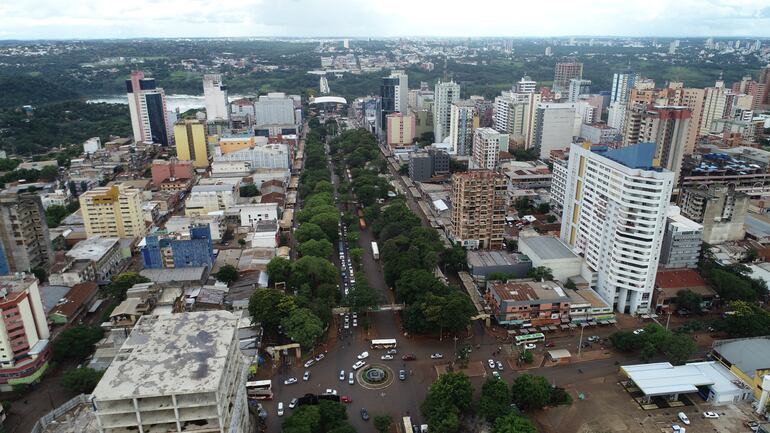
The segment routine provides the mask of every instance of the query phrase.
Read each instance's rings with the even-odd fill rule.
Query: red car
[[[407,361],[416,360],[416,356],[413,354],[405,354],[402,356],[402,360]]]
[[[340,399],[341,402],[344,403],[352,403],[352,398],[348,396],[341,396]]]

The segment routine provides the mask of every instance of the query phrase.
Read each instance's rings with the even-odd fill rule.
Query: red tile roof
[[[80,307],[85,303],[90,301],[98,293],[98,285],[94,282],[86,282],[74,285],[64,297],[66,301],[56,306],[50,311],[49,316],[53,314],[60,314],[70,320]]]
[[[686,288],[703,286],[707,286],[707,284],[697,272],[691,269],[673,269],[669,270],[657,271],[655,286],[663,289],[670,288]]]

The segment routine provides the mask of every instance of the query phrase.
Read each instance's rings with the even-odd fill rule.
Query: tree
[[[83,367],[81,368],[77,368],[69,369],[62,374],[61,382],[63,386],[72,392],[78,394],[90,394],[99,382],[104,372],[97,371],[90,368]]]
[[[313,239],[317,240],[324,239],[328,239],[326,233],[316,224],[309,222],[303,224],[295,230],[294,235],[296,240],[301,243]]]
[[[360,269],[361,267],[363,255],[363,250],[360,248],[356,247],[349,250],[349,252],[351,259],[352,263],[356,269]]]
[[[299,243],[298,250],[302,256],[312,256],[324,258],[328,258],[332,254],[333,246],[331,242],[326,239],[317,240],[311,239],[300,244]]]
[[[48,280],[48,274],[46,270],[40,267],[36,267],[32,269],[32,272],[37,279],[41,282],[44,282]]]
[[[245,239],[241,238],[242,239],[238,239],[238,242],[239,246],[244,247],[246,244],[247,243]]]
[[[527,374],[523,374],[516,378],[512,386],[512,397],[514,402],[520,408],[524,410],[533,409],[540,409],[549,404],[551,396],[551,386],[545,378],[541,376],[534,376]]]
[[[532,205],[530,199],[527,197],[518,197],[514,202],[514,207],[520,214],[528,212],[531,209]]]
[[[313,189],[313,192],[317,194],[318,193],[332,193],[334,192],[334,188],[330,181],[323,180],[325,181],[320,181],[316,183]]]
[[[680,333],[673,333],[662,344],[661,350],[670,362],[675,365],[679,365],[683,364],[693,356],[697,352],[697,347],[693,339],[689,335]]]
[[[56,228],[60,223],[68,214],[67,208],[65,206],[57,205],[50,205],[45,211],[46,222],[49,228]]]
[[[379,415],[375,416],[373,420],[375,428],[378,433],[388,433],[392,424],[392,420],[391,416],[387,414],[382,414],[384,415]]]
[[[250,296],[248,309],[254,323],[261,323],[264,330],[275,330],[281,322],[282,319],[289,316],[296,308],[294,298],[276,289],[258,289]]]
[[[40,179],[46,181],[52,181],[56,180],[59,174],[58,166],[49,165],[44,167],[40,171]]]
[[[247,184],[240,187],[240,197],[254,197],[260,194],[260,192],[258,188],[255,184]]]
[[[527,418],[521,416],[513,413],[510,413],[497,419],[492,430],[492,433],[538,433],[538,431]]]
[[[300,289],[303,285],[307,285],[314,295],[316,294],[316,289],[324,283],[337,285],[338,269],[330,262],[323,258],[311,256],[305,256],[296,261],[292,265],[289,281],[291,287],[295,289]]]
[[[470,408],[472,399],[473,391],[470,380],[463,372],[450,372],[442,375],[432,384],[420,409],[431,427],[431,432],[456,432],[460,426],[459,415]]]
[[[490,378],[482,386],[481,396],[478,407],[478,411],[479,415],[492,422],[499,417],[503,416],[509,411],[511,399],[510,391],[507,384],[502,380]]]
[[[382,297],[381,292],[371,287],[364,278],[357,277],[356,280],[355,287],[348,293],[346,301],[348,306],[355,312],[364,312],[379,305],[382,301]]]
[[[315,433],[320,431],[320,415],[319,406],[315,405],[303,405],[295,409],[291,415],[287,417],[283,423],[282,428],[282,433]]]
[[[339,213],[335,211],[333,212],[329,212],[317,214],[310,218],[309,223],[314,224],[321,228],[329,240],[336,241],[339,237]]]
[[[443,302],[440,303],[441,311],[440,327],[445,330],[456,333],[466,328],[470,325],[470,318],[477,314],[475,307],[471,301],[467,296],[456,289],[452,289],[448,295],[443,298]]]
[[[301,346],[305,350],[311,349],[317,340],[324,332],[322,321],[310,310],[306,308],[299,308],[292,311],[289,316],[282,320],[281,324],[286,335]]]
[[[292,264],[289,260],[283,257],[274,257],[268,264],[266,269],[269,276],[271,282],[274,284],[278,282],[286,282],[289,278]]]
[[[442,255],[442,262],[450,272],[457,272],[464,271],[467,266],[467,250],[459,245],[455,245],[450,248],[445,249]]]
[[[550,268],[543,266],[539,266],[530,269],[527,274],[528,277],[533,279],[537,281],[549,281],[553,280],[553,276],[552,271]]]
[[[57,361],[70,360],[79,361],[84,359],[93,352],[95,344],[103,337],[104,331],[101,327],[79,325],[62,331],[59,335],[53,342],[53,358]]]
[[[687,289],[677,291],[677,296],[675,301],[678,308],[682,309],[686,309],[693,312],[697,313],[701,311],[701,307],[703,300],[702,296],[688,289]]]
[[[234,266],[227,264],[221,267],[218,272],[214,273],[215,278],[218,280],[229,284],[237,280],[239,276],[238,271]]]
[[[106,294],[117,300],[123,300],[125,297],[125,292],[136,284],[150,282],[148,278],[142,276],[135,272],[125,272],[113,277],[111,283],[109,284],[103,289]]]
[[[534,356],[532,352],[528,350],[525,350],[521,353],[520,358],[521,362],[528,364],[532,363],[534,360]]]
[[[767,335],[767,330],[770,329],[770,313],[752,304],[742,301],[735,301],[730,304],[731,313],[726,316],[724,320],[726,330],[731,337],[750,337]]]
[[[539,204],[537,209],[539,214],[545,214],[549,212],[550,212],[550,204],[545,202],[540,204]]]
[[[345,406],[342,403],[328,400],[321,400],[319,403],[319,410],[321,425],[320,427],[321,431],[330,431],[340,426],[347,421],[347,415]]]
[[[396,302],[402,302],[407,304],[411,304],[415,302],[419,296],[427,293],[440,294],[446,294],[449,288],[444,284],[430,272],[422,269],[411,269],[404,272],[396,282],[394,292]]]

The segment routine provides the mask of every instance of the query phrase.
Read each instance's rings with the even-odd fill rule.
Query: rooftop
[[[62,299],[63,301],[59,303],[51,310],[49,314],[59,314],[65,317],[70,320],[81,306],[92,299],[98,293],[98,285],[94,282],[86,282],[74,285]]]
[[[225,192],[234,190],[234,185],[226,183],[221,184],[199,185],[194,186],[191,190],[191,194],[197,193],[212,192]]]
[[[596,153],[625,166],[631,168],[649,170],[660,169],[654,165],[656,143],[640,143],[616,149],[610,149],[604,146],[595,146],[591,148],[592,152]]]
[[[472,267],[495,266],[503,266],[512,265],[529,261],[524,255],[517,255],[502,251],[497,251],[492,250],[488,251],[469,251],[467,255],[468,257],[468,264]]]
[[[750,377],[754,377],[757,370],[765,370],[770,369],[770,336],[764,336],[760,337],[714,341],[712,350],[718,353],[722,358],[730,363]]]
[[[230,312],[221,311],[183,313],[157,316],[153,315],[142,316],[121,348],[120,353],[106,371],[93,393],[95,401],[190,393],[213,392],[217,390],[223,373],[230,347],[237,332],[239,319]]]
[[[712,386],[716,392],[726,392],[740,387],[732,382],[739,380],[722,365],[714,361],[693,363],[680,366],[674,366],[668,362],[622,366],[621,369],[640,389],[646,396],[655,396],[682,393],[690,393],[697,392],[699,386]]]
[[[703,286],[707,286],[707,284],[699,274],[695,270],[689,269],[673,269],[669,270],[662,270],[657,272],[656,277],[655,286],[659,288],[678,288],[682,289]]]
[[[536,304],[544,301],[569,302],[570,300],[564,289],[554,282],[549,281],[545,282],[525,281],[509,281],[505,282],[499,281],[495,281],[488,284],[489,289],[495,292],[501,300],[524,304]]]
[[[106,238],[96,235],[79,242],[69,251],[66,254],[67,256],[77,260],[88,260],[97,261],[103,257],[110,249],[115,247],[119,242],[119,238],[115,237]]]
[[[698,231],[703,230],[703,226],[700,224],[680,214],[670,215],[668,217],[670,224],[677,227],[681,231]]]
[[[28,274],[20,273],[22,274],[16,275],[0,276],[0,302],[3,302],[14,299],[20,294],[27,290],[32,284],[37,285],[38,280],[35,277]]]
[[[206,276],[207,267],[188,267],[186,268],[147,269],[142,270],[140,274],[145,277],[156,283],[179,282],[185,282],[202,281]]]
[[[520,237],[518,241],[520,245],[525,245],[535,253],[540,258],[546,260],[577,258],[577,255],[570,250],[561,240],[553,236],[536,236],[532,237]]]

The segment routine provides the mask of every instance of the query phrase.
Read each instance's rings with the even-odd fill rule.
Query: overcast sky
[[[0,39],[179,37],[272,36],[279,37],[347,36],[356,37],[409,36],[547,36],[579,35],[680,36],[770,36],[770,1],[766,0],[501,0],[245,0],[0,0]]]

